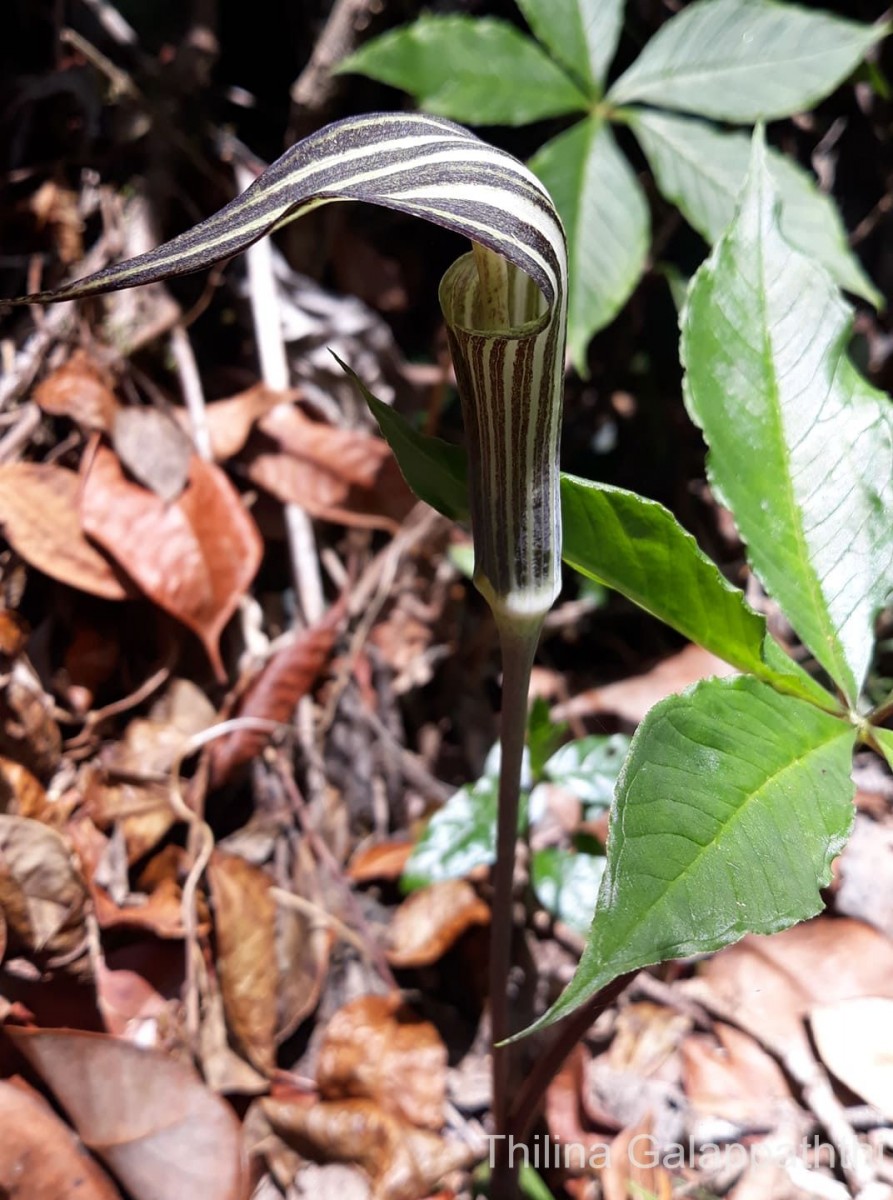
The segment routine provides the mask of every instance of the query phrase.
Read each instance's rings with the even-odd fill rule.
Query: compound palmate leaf
[[[707,680],[654,706],[638,729],[618,781],[608,843],[608,861],[587,946],[571,985],[534,1029],[548,1025],[573,1011],[617,976],[652,963],[716,950],[750,932],[770,934],[816,914],[822,906],[819,889],[830,881],[831,862],[844,846],[853,818],[850,772],[855,733],[852,724],[746,677]]]
[[[663,26],[609,92],[609,100],[618,105],[638,101],[733,122],[751,122],[782,117],[808,109],[833,90],[853,71],[870,47],[886,33],[885,27],[859,24],[827,13],[773,0],[695,0]]]
[[[599,94],[615,52],[622,25],[624,0],[517,0],[519,7],[535,35],[557,60],[562,63],[589,93]]]
[[[409,92],[426,111],[474,125],[502,124],[518,125],[587,108],[587,98],[535,42],[506,21],[490,18],[424,15],[414,22],[372,40],[338,65],[338,72],[357,72]]]
[[[694,280],[683,319],[682,356],[686,367],[685,394],[690,414],[703,431],[709,447],[708,468],[713,485],[734,516],[754,568],[808,648],[854,706],[871,658],[875,615],[888,594],[893,576],[893,417],[888,399],[860,378],[845,354],[851,314],[824,268],[791,248],[778,227],[777,196],[768,171],[762,137],[755,138],[752,171],[739,215]]]
[[[711,244],[722,235],[732,219],[748,172],[751,152],[751,136],[742,132],[721,132],[703,121],[650,109],[632,109],[626,114],[664,196],[677,205],[690,224]],[[846,232],[834,201],[820,191],[808,173],[786,156],[770,149],[767,155],[769,171],[781,201],[780,222],[783,234],[793,246],[825,265],[840,286],[878,306],[882,298],[848,245]]]
[[[615,317],[639,280],[644,267],[650,239],[650,221],[647,201],[634,172],[619,149],[609,126],[602,118],[592,117],[578,123],[543,146],[530,161],[530,166],[551,194],[567,231],[569,252],[568,347],[579,373],[586,375],[586,351],[592,335]]]

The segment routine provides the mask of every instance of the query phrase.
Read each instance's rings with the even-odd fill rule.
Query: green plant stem
[[[493,1122],[495,1135],[505,1134],[507,1122],[512,1045],[498,1045],[510,1036],[508,989],[513,935],[513,887],[523,755],[527,722],[527,705],[531,668],[543,621],[541,615],[522,622],[497,614],[502,654],[503,679],[501,729],[501,755],[498,799],[497,856],[493,874],[493,896],[490,951],[490,991],[493,1079]],[[517,1167],[509,1161],[507,1140],[503,1136],[497,1141],[491,1180],[491,1200],[513,1200],[517,1193]]]

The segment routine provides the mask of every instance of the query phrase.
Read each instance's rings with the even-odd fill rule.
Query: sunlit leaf
[[[838,86],[855,68],[873,44],[884,36],[885,28],[856,23],[828,13],[774,0],[696,0],[663,25],[632,65],[613,86],[608,97],[616,105],[639,101],[736,123],[778,118],[809,109]]]
[[[538,899],[544,909],[579,933],[586,933],[591,924],[606,863],[603,856],[550,847],[533,854],[531,860],[531,883]]]
[[[867,385],[845,355],[851,314],[824,268],[790,247],[779,228],[776,197],[759,138],[755,144],[752,173],[739,216],[695,278],[683,320],[682,354],[686,366],[685,395],[691,415],[704,432],[710,451],[707,468],[719,497],[732,512],[754,568],[799,635],[853,704],[872,657],[875,615],[887,597],[893,577],[893,415],[888,398]]]
[[[677,206],[689,222],[709,243],[715,241],[731,222],[747,175],[750,158],[750,138],[747,134],[722,132],[703,122],[650,109],[630,110],[629,121],[647,157],[661,192]],[[818,188],[811,176],[788,157],[770,149],[767,153],[768,169],[781,201],[780,224],[783,235],[796,248],[822,262],[841,286],[878,306],[882,298],[850,248],[836,204]]]
[[[844,845],[853,821],[851,763],[855,732],[851,724],[774,690],[749,676],[708,680],[655,706],[637,731],[618,784],[608,843],[608,862],[587,947],[571,985],[536,1028],[557,1021],[619,975],[651,963],[716,950],[749,932],[772,933],[814,915],[822,907],[819,889],[829,882],[832,861]]]

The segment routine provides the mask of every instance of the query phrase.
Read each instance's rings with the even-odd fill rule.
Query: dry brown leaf
[[[272,390],[263,383],[259,383],[234,396],[207,404],[205,411],[205,417],[215,461],[225,462],[239,453],[244,446],[256,422],[273,407],[294,398],[298,394],[292,391],[280,392]],[[188,416],[184,410],[177,410],[177,416],[187,428]]]
[[[270,891],[270,880],[266,873],[240,857],[217,850],[212,855],[207,871],[214,912],[214,924],[217,947],[217,968],[228,1026],[238,1047],[257,1068],[270,1074],[275,1068],[275,1040],[277,1017],[276,905]]]
[[[890,1044],[893,1027],[893,999],[876,996],[862,996],[853,999],[818,1005],[810,1011],[810,1022],[819,1052],[828,1069],[852,1091],[893,1121],[893,1049]]]
[[[401,876],[415,844],[409,840],[396,840],[377,844],[358,851],[352,858],[347,870],[347,876],[352,882],[360,884],[379,880],[396,881]]]
[[[88,893],[84,881],[74,866],[68,843],[55,831],[38,821],[7,814],[0,814],[0,901],[12,939],[31,952],[66,953],[77,948],[84,939],[84,908]]]
[[[838,884],[835,896],[835,910],[844,915],[862,920],[874,926],[893,939],[893,828],[857,812],[853,831],[840,858],[836,860]]]
[[[715,1040],[702,1034],[691,1034],[681,1047],[684,1091],[693,1107],[707,1117],[721,1117],[744,1126],[764,1127],[773,1125],[784,1109],[789,1112],[793,1101],[784,1074],[774,1059],[749,1035],[719,1021],[714,1026]]]
[[[83,1140],[105,1163],[136,1200],[244,1200],[246,1184],[238,1121],[227,1104],[208,1090],[193,1071],[162,1052],[141,1049],[115,1037],[62,1030],[27,1030],[7,1028],[7,1034],[52,1090]]]
[[[60,261],[67,266],[80,261],[84,255],[83,238],[84,222],[80,210],[78,193],[51,180],[47,180],[29,198],[28,205],[37,220],[39,226],[49,226],[53,232]]]
[[[316,1008],[327,976],[331,952],[335,937],[331,924],[309,912],[277,903],[276,928],[276,956],[279,974],[276,1042],[280,1044],[294,1033],[301,1023]],[[317,866],[305,842],[297,847],[293,881],[297,894],[319,902],[319,888],[317,880]]]
[[[111,428],[117,407],[117,401],[111,385],[111,377],[84,350],[76,350],[65,364],[42,381],[34,391],[33,398],[42,410],[53,415],[68,417],[87,429],[106,431]]]
[[[317,1069],[317,1084],[324,1099],[367,1098],[374,1100],[386,1111],[414,1124],[437,1130],[443,1126],[446,1082],[447,1051],[435,1027],[417,1017],[402,1001],[398,993],[387,996],[365,996],[342,1007],[330,1020],[320,1050]]]
[[[79,590],[111,600],[131,599],[137,592],[114,561],[87,540],[78,513],[78,501],[82,481],[77,473],[52,464],[15,463],[0,465],[0,523],[5,537],[24,560],[48,576]]]
[[[188,435],[174,419],[157,408],[129,406],[118,410],[115,415],[111,438],[116,454],[132,476],[166,502],[172,502],[180,495],[187,483],[194,448]]]
[[[9,660],[13,660],[19,657],[25,649],[30,631],[28,624],[21,614],[11,609],[0,606],[0,654]]]
[[[74,1134],[60,1119],[38,1093],[20,1081],[0,1081],[0,1195],[6,1200],[120,1200],[119,1193],[98,1165],[83,1148]]]
[[[219,650],[219,638],[253,579],[260,564],[263,548],[258,530],[237,492],[221,470],[193,455],[188,485],[175,504],[166,504],[150,490],[128,480],[114,452],[101,444],[97,449],[84,482],[81,498],[81,515],[85,531],[118,561],[151,600],[192,629],[201,638],[219,680],[226,678]]]
[[[585,1162],[604,1162],[608,1151],[608,1136],[590,1129],[584,1124],[585,1114],[583,1100],[585,1077],[591,1057],[583,1044],[578,1042],[548,1087],[545,1098],[545,1117],[550,1137],[569,1148],[564,1159],[569,1167],[581,1166],[580,1155],[585,1156]]]
[[[429,965],[439,960],[470,927],[489,924],[490,909],[478,896],[471,884],[465,880],[450,880],[433,884],[410,895],[396,910],[389,929],[387,957],[391,964],[398,967],[417,967]]]
[[[632,1197],[647,1196],[656,1200],[672,1200],[672,1178],[666,1169],[657,1162],[656,1144],[653,1139],[650,1117],[646,1117],[635,1126],[621,1132],[611,1143],[608,1161],[601,1175],[604,1200],[628,1200]]]
[[[736,673],[735,669],[719,658],[698,646],[689,643],[684,649],[660,662],[650,671],[582,692],[567,703],[559,705],[553,710],[553,720],[567,720],[598,713],[611,713],[633,724],[638,724],[657,702],[709,676],[725,677]]]
[[[607,1052],[607,1061],[611,1068],[618,1071],[630,1071],[642,1076],[654,1075],[676,1050],[691,1026],[690,1018],[665,1006],[648,1001],[626,1004],[617,1015],[615,1035]]]
[[[22,764],[14,760],[0,756],[0,811],[53,824],[55,815],[64,811],[62,805],[53,805],[48,802],[45,789],[36,776]]]
[[[299,699],[309,691],[330,657],[344,612],[344,602],[340,601],[332,607],[318,624],[297,634],[292,642],[272,656],[248,687],[240,702],[235,715],[285,723],[290,722]],[[271,733],[242,728],[212,743],[209,754],[211,788],[221,786],[242,766],[256,758],[270,739]]]
[[[787,1054],[798,1046],[809,1054],[803,1020],[814,1005],[850,999],[864,995],[875,995],[893,999],[893,943],[871,927],[851,919],[833,919],[822,916],[769,937],[750,935],[704,962],[699,977],[685,987],[695,996],[707,994],[713,1006],[728,1012],[734,1020],[775,1053]]]
[[[124,1038],[140,1045],[155,1044],[159,1020],[167,1015],[168,1003],[141,973],[127,968],[111,969],[101,956],[95,964],[95,980],[98,1006],[106,1029],[110,1034]]]
[[[169,785],[160,783],[105,783],[100,773],[92,767],[87,767],[80,781],[85,811],[100,830],[109,831],[118,823],[125,841],[128,861],[131,865],[141,859],[159,843],[177,819],[171,806]]]
[[[295,503],[316,517],[358,527],[395,529],[413,506],[414,500],[384,439],[356,430],[339,429],[320,421],[311,420],[295,407],[277,407],[261,419],[258,427],[275,444],[272,450],[259,449],[252,453],[247,468],[250,479],[285,503]]]
[[[430,1131],[415,1128],[386,1113],[370,1100],[318,1101],[265,1098],[260,1103],[273,1129],[306,1155],[325,1161],[341,1161],[359,1164],[373,1182],[373,1200],[417,1200],[428,1195],[439,1179],[453,1170],[469,1165],[472,1155],[467,1146],[445,1140]]]

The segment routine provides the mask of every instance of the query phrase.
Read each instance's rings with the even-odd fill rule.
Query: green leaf
[[[655,962],[713,951],[749,933],[771,934],[816,914],[822,907],[819,889],[830,882],[832,861],[844,845],[853,821],[851,766],[855,729],[848,723],[745,677],[707,680],[654,706],[636,733],[618,784],[608,843],[608,861],[587,946],[575,976],[565,993],[534,1029],[548,1025],[571,1012],[617,976]]]
[[[747,175],[750,158],[751,137],[743,133],[724,133],[701,121],[648,110],[630,110],[627,115],[664,196],[677,205],[690,224],[710,243],[714,242],[732,221]],[[847,236],[834,201],[819,191],[812,177],[784,154],[768,150],[769,171],[781,201],[780,225],[785,238],[796,248],[822,262],[842,287],[879,307],[883,299],[848,246]]]
[[[516,0],[533,33],[556,59],[566,67],[587,93],[596,98],[600,96],[607,72],[615,53],[622,26],[624,0]]]
[[[586,353],[592,334],[610,323],[634,289],[644,269],[650,238],[650,220],[647,202],[633,170],[617,145],[609,125],[595,116],[581,122],[545,144],[528,163],[551,193],[567,232],[569,257],[568,346],[576,368],[582,374],[586,374]]]
[[[875,615],[887,596],[893,574],[893,412],[888,399],[861,379],[845,355],[851,314],[824,268],[792,249],[779,230],[776,195],[767,171],[762,144],[756,139],[751,176],[738,217],[695,277],[683,317],[682,356],[686,367],[685,402],[709,445],[708,469],[714,488],[734,516],[755,570],[811,652],[854,705],[871,659]]]
[[[461,788],[431,818],[423,834],[406,863],[401,882],[406,889],[415,889],[437,882],[467,876],[475,867],[492,865],[496,856],[496,830],[498,799],[498,778],[485,775],[474,784]]]
[[[871,731],[889,766],[893,769],[893,731],[883,728],[873,727]]]
[[[610,90],[608,99],[617,105],[637,101],[739,123],[783,117],[809,109],[835,89],[854,70],[871,46],[885,34],[885,27],[864,25],[822,12],[767,0],[696,0],[667,22],[648,43],[638,58]]]
[[[357,72],[411,93],[426,111],[473,125],[518,125],[588,108],[587,98],[539,46],[509,23],[498,19],[424,15],[413,23],[373,39],[339,64],[338,73]]]
[[[591,735],[568,743],[551,756],[544,766],[544,774],[548,779],[573,795],[587,808],[608,808],[612,801],[616,782],[630,744],[630,738],[622,734]]]
[[[391,448],[409,487],[415,495],[449,518],[455,520],[468,520],[467,456],[461,448],[434,437],[419,433],[400,415],[370,392],[352,369],[333,353],[336,360],[360,391],[377,422],[383,436]]]
[[[784,655],[767,634],[765,619],[751,609],[740,590],[732,586],[668,510],[656,502],[627,491],[564,474],[561,481],[564,530],[563,560],[579,571],[620,592],[636,604],[742,671],[749,671],[783,691],[791,692],[826,708],[835,706],[831,696]]]
[[[825,709],[837,710],[835,699],[782,651],[767,633],[764,618],[750,608],[741,591],[731,585],[672,514],[659,503],[618,488],[562,474],[563,560],[590,580],[616,590],[648,612],[739,669],[751,672],[780,690],[807,699]],[[404,418],[376,399],[358,382],[412,490],[439,511],[455,520],[467,511],[464,452],[459,448],[414,431]]]
[[[543,697],[537,697],[530,708],[527,726],[527,745],[531,780],[535,781],[541,777],[546,766],[566,734],[568,726],[564,723],[556,723],[551,719],[549,703]]]
[[[590,927],[595,910],[606,861],[603,856],[575,852],[553,847],[534,852],[531,859],[531,883],[538,900],[546,911],[578,932],[585,934]]]

